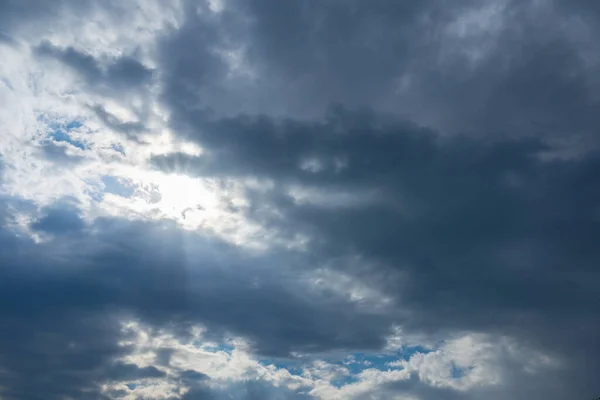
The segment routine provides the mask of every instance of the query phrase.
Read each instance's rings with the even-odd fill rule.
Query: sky
[[[0,400],[144,399],[193,400],[391,399],[404,400],[589,400],[600,395],[600,112],[600,4],[593,0],[83,0],[0,0]]]

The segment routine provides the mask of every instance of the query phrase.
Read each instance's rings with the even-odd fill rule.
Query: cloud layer
[[[600,314],[599,275],[600,202],[597,127],[600,11],[593,1],[386,1],[179,0],[168,5],[158,1],[0,1],[0,137],[0,379],[0,399],[490,399],[586,399],[599,395]]]

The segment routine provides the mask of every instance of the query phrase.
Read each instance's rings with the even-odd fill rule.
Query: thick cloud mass
[[[57,48],[44,41],[36,50],[39,55],[55,59],[77,72],[88,82],[93,85],[105,83],[109,85],[130,87],[138,85],[148,80],[151,76],[151,72],[136,60],[129,57],[123,57],[116,60],[109,64],[104,70],[92,56],[78,51],[72,48],[63,49]]]
[[[587,399],[600,396],[600,269],[600,158],[598,137],[600,8],[593,1],[409,1],[183,0],[167,5],[159,1],[0,1],[0,128],[0,399],[483,399]]]

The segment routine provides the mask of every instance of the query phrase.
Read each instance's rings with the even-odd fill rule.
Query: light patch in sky
[[[367,393],[381,384],[408,379],[414,371],[410,365],[423,356],[435,352],[422,346],[408,347],[385,353],[356,353],[335,358],[312,358],[280,359],[258,358],[250,354],[251,350],[245,341],[233,337],[226,343],[217,343],[205,337],[206,331],[203,327],[195,327],[188,341],[180,341],[167,330],[154,332],[134,321],[123,324],[123,329],[128,332],[131,339],[121,344],[135,347],[134,353],[121,360],[126,363],[132,363],[141,368],[157,366],[175,378],[185,371],[191,371],[211,377],[212,387],[220,387],[227,382],[244,381],[250,379],[263,379],[277,386],[285,386],[293,390],[301,390],[323,400],[332,398],[339,399],[362,392]],[[168,362],[163,361],[158,365],[156,355],[161,350],[168,350]],[[148,382],[146,386],[137,384],[132,394],[139,395],[138,387],[148,387]],[[454,375],[447,379],[457,379]]]
[[[77,136],[81,136],[78,131],[84,125],[79,121],[76,120],[63,124],[55,122],[48,124],[48,129],[49,131],[48,138],[56,142],[62,142],[67,143],[81,150],[85,150],[90,148],[81,140],[74,137]]]

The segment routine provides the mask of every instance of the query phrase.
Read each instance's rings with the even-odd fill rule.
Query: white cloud
[[[103,62],[111,58],[135,54],[149,67],[153,67],[153,48],[158,34],[166,35],[168,30],[178,25],[182,16],[181,3],[173,2],[166,7],[162,2],[126,3],[108,3],[100,6],[92,2],[90,15],[82,20],[67,8],[56,11],[62,16],[46,22],[53,24],[52,34],[44,37],[33,21],[22,26],[15,32],[20,43],[17,47],[0,45],[0,57],[5,60],[0,67],[0,129],[2,134],[0,149],[6,168],[2,191],[32,201],[40,207],[46,206],[61,198],[76,198],[87,219],[103,216],[116,216],[132,219],[173,219],[188,229],[205,229],[237,244],[264,249],[275,234],[248,222],[238,208],[245,205],[241,182],[193,178],[156,172],[148,162],[150,156],[178,151],[197,156],[203,152],[198,145],[178,139],[171,134],[166,123],[167,117],[158,100],[159,91],[154,82],[137,92],[88,87],[84,79],[74,71],[59,62],[36,57],[32,51],[43,39],[60,49],[73,48]],[[81,150],[67,143],[46,143],[52,125],[76,120],[82,123],[80,130],[67,132],[69,136],[86,144],[86,150]],[[139,143],[98,118],[98,107],[121,125],[141,123],[147,131],[139,133]],[[126,181],[135,191],[126,197],[113,193],[104,193],[103,179],[107,176]],[[52,158],[44,153],[51,150]]]
[[[467,334],[443,342],[426,353],[416,352],[406,359],[398,356],[397,360],[376,366],[371,362],[364,362],[358,372],[351,373],[348,363],[339,363],[317,358],[310,362],[297,360],[301,370],[300,374],[290,372],[286,366],[275,366],[272,361],[260,362],[243,339],[231,337],[224,343],[218,343],[205,336],[206,330],[199,326],[193,329],[191,336],[184,340],[165,329],[157,331],[148,328],[137,322],[128,322],[123,325],[123,329],[130,334],[130,339],[121,344],[131,346],[135,350],[121,361],[134,364],[141,368],[155,366],[167,372],[167,378],[139,380],[127,399],[142,395],[146,398],[161,399],[177,391],[182,394],[187,390],[185,385],[181,386],[179,376],[185,371],[193,371],[207,376],[206,385],[212,388],[225,390],[236,382],[258,380],[294,391],[299,391],[320,399],[342,399],[377,398],[419,399],[409,392],[389,394],[385,389],[389,384],[408,381],[415,375],[423,385],[460,391],[502,385],[504,374],[511,373],[513,368],[522,368],[532,373],[544,373],[544,368],[557,368],[557,362],[550,356],[522,345],[513,339],[476,334]],[[168,350],[168,363],[161,362],[157,356],[161,350]],[[126,382],[107,386],[106,390],[124,389]]]

